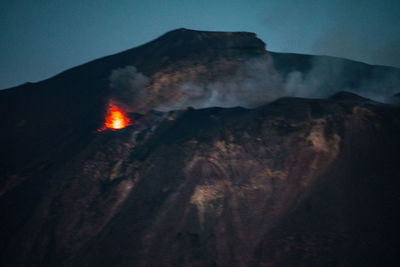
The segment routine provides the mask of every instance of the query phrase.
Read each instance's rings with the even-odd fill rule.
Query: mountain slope
[[[379,103],[351,93],[341,92],[327,98],[316,99],[284,97],[286,88],[274,88],[263,83],[284,80],[297,72],[305,76],[315,67],[315,58],[311,56],[272,53],[265,51],[265,44],[250,33],[224,33],[202,32],[180,29],[169,33],[143,46],[85,64],[38,83],[0,91],[0,106],[3,122],[0,139],[1,147],[0,211],[5,215],[0,220],[0,263],[5,266],[208,266],[345,265],[392,264],[397,262],[399,235],[398,231],[399,175],[397,156],[400,146],[400,110],[398,106]],[[188,83],[234,93],[237,87],[229,82],[230,78],[252,92],[267,92],[271,98],[263,98],[259,95],[238,98],[270,101],[248,108],[239,107],[183,108],[187,103],[203,106],[203,99],[185,95],[181,91]],[[345,65],[338,71],[347,75],[340,83],[322,83],[333,88],[360,88],[369,81],[384,86],[396,86],[396,78],[389,85],[382,82],[387,77],[398,77],[398,69],[368,65],[325,57],[331,67],[338,61]],[[129,65],[148,78],[145,97],[132,106],[130,96],[122,95],[110,85],[112,72]],[[106,105],[110,98],[116,99],[121,106],[137,113],[129,113],[134,124],[121,130],[96,131],[103,125]],[[255,74],[265,69],[264,76],[279,78],[266,80]],[[157,107],[164,111],[150,111]]]

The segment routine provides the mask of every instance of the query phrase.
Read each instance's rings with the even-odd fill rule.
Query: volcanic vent
[[[113,129],[115,130],[122,129],[132,124],[131,120],[124,111],[120,108],[118,106],[114,101],[110,101],[108,105],[107,114],[106,112],[104,126],[98,131],[102,131],[108,129]]]

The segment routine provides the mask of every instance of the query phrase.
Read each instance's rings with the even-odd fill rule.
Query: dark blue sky
[[[111,0],[1,0],[0,8],[0,89],[30,81],[34,82],[47,78],[67,69],[94,59],[134,47],[149,41],[172,29],[183,27],[200,30],[237,31],[254,31],[267,45],[269,50],[313,54],[323,54],[348,58],[372,64],[390,65],[400,67],[400,0],[318,0],[290,1],[286,0],[266,1],[246,0],[240,1],[196,0],[133,1]]]

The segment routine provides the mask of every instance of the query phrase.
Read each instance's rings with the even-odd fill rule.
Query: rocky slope
[[[211,108],[150,111],[158,107],[176,107],[182,95],[181,86],[186,82],[213,84],[238,73],[251,74],[243,65],[255,59],[264,63],[273,58],[274,69],[267,68],[267,76],[279,75],[283,80],[294,71],[305,73],[312,67],[312,56],[268,53],[260,40],[250,33],[220,33],[198,32],[181,29],[169,33],[143,46],[88,63],[36,84],[28,84],[0,92],[0,108],[2,117],[0,203],[0,261],[3,266],[256,266],[384,265],[397,263],[399,241],[398,223],[399,185],[398,153],[400,146],[400,110],[398,106],[378,103],[351,93],[340,92],[328,98],[314,99],[287,97],[272,100],[285,94],[285,88],[277,88],[269,103],[259,103],[254,107]],[[131,95],[116,94],[109,82],[111,71],[130,65],[149,79],[145,81],[146,95],[133,108]],[[380,77],[397,75],[398,70],[348,62],[345,69],[348,76],[338,87],[356,86],[367,81],[379,82]],[[103,123],[106,104],[111,96],[136,113],[130,113],[135,124],[121,130],[96,131]]]

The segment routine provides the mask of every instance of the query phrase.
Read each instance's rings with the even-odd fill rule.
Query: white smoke
[[[366,71],[366,65],[361,65],[361,63],[350,62],[346,60],[342,59],[327,57],[315,57],[312,66],[309,71],[303,73],[296,71],[289,73],[284,83],[285,93],[290,96],[313,98],[323,98],[328,97],[340,91],[348,91],[379,102],[391,103],[393,95],[400,92],[400,70],[388,68],[385,70],[375,68],[367,74],[362,73]],[[356,69],[361,67],[364,68],[362,71]],[[357,75],[354,74],[359,71]],[[371,68],[374,66],[368,66]]]
[[[205,81],[201,82],[188,81],[184,82],[181,86],[182,97],[171,106],[160,107],[164,110],[169,109],[177,109],[189,107],[199,108],[216,107],[232,107],[239,106],[251,108],[267,103],[277,98],[284,96],[281,77],[274,69],[272,63],[271,58],[267,57],[262,57],[247,61],[233,73],[219,77],[217,81]]]
[[[339,91],[344,91],[348,90],[345,84],[346,82],[344,78],[343,67],[344,62],[340,60],[332,60],[332,58],[318,57],[313,61],[311,69],[307,72],[303,73],[296,71],[291,72],[287,77],[284,85],[287,96],[291,96],[313,98],[320,98],[327,97]]]
[[[175,76],[167,74],[150,78],[139,72],[134,66],[130,66],[112,71],[109,79],[115,100],[132,107],[142,104],[152,103],[149,108],[164,111],[175,109],[183,109],[189,107],[199,108],[216,107],[231,107],[240,106],[250,108],[262,105],[284,96],[289,96],[313,98],[325,98],[341,91],[349,91],[379,102],[389,102],[392,96],[400,91],[400,71],[381,71],[379,75],[370,74],[365,77],[354,77],[355,70],[361,65],[341,59],[326,57],[315,57],[311,68],[305,72],[293,71],[283,77],[276,69],[270,56],[265,55],[260,57],[244,61],[229,73],[225,72],[219,73],[211,78],[204,77],[204,70],[186,74],[181,72],[177,74],[180,78],[175,80]],[[162,100],[157,100],[157,94],[163,95]],[[170,93],[178,87],[178,92]],[[151,87],[157,85],[157,90]]]

